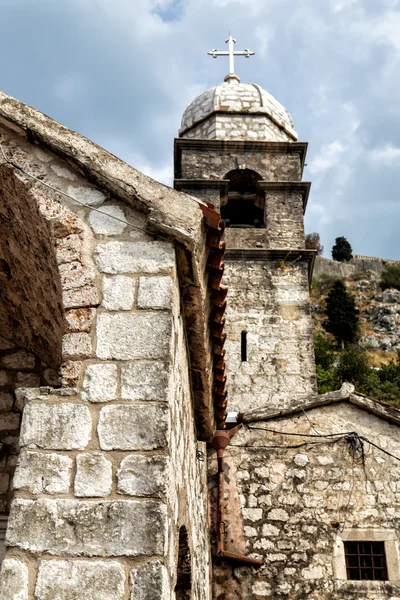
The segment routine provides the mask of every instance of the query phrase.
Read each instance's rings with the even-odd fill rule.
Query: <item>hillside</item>
[[[373,270],[362,268],[365,263],[357,264],[358,258],[349,263],[339,263],[323,258],[317,257],[311,291],[312,314],[314,333],[319,335],[316,339],[316,351],[319,391],[329,391],[340,383],[346,371],[347,379],[352,378],[359,390],[385,400],[400,403],[400,291],[393,289],[382,290],[380,286],[381,274],[385,267],[385,262],[374,258]],[[343,279],[348,291],[354,295],[360,315],[360,334],[357,344],[352,348],[353,356],[347,349],[344,354],[337,346],[332,336],[326,333],[323,324],[325,320],[326,297],[334,281],[339,278]]]
[[[349,291],[355,296],[360,314],[361,334],[360,345],[380,355],[385,362],[395,354],[400,348],[400,291],[392,289],[382,291],[379,284],[380,276],[377,272],[362,270],[356,270],[345,278],[335,273],[334,269],[349,266],[317,257],[315,273],[319,273],[314,277],[311,292],[312,312],[315,332],[324,331],[321,324],[324,319],[325,301],[326,295],[329,291],[331,283],[337,278],[343,278]],[[321,270],[327,265],[325,272]]]

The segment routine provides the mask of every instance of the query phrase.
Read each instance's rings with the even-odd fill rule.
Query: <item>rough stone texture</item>
[[[148,450],[166,447],[169,423],[167,407],[148,404],[136,404],[131,406],[123,405],[112,405],[102,408],[99,419],[98,432],[101,449],[106,450],[118,449],[123,450]]]
[[[83,333],[73,333],[64,335],[62,345],[64,359],[79,359],[90,358],[92,351],[92,346],[91,339],[87,333],[81,332]]]
[[[132,309],[134,301],[135,293],[136,280],[130,277],[120,275],[112,277],[104,277],[103,282],[103,295],[102,306],[108,310],[128,310]]]
[[[86,369],[83,384],[82,398],[90,401],[91,402],[106,402],[116,399],[117,391],[117,384],[118,370],[116,365],[112,364],[91,364]]]
[[[158,502],[149,500],[141,501],[128,500],[95,502],[75,500],[50,500],[45,499],[33,500],[15,499],[12,506],[7,532],[7,544],[36,553],[45,551],[53,555],[76,556],[112,556],[161,555],[163,551],[165,534],[165,506]]]
[[[68,186],[67,193],[79,203],[81,203],[87,206],[95,206],[103,203],[106,198],[104,194],[101,191],[94,188],[82,186]]]
[[[374,532],[381,530],[392,533],[398,540],[398,515],[400,480],[400,467],[397,461],[365,443],[365,473],[359,452],[353,457],[352,448],[346,440],[321,439],[319,444],[298,449],[285,447],[303,443],[307,438],[281,435],[268,432],[243,430],[232,438],[232,444],[226,451],[226,463],[229,467],[229,480],[236,482],[227,489],[227,549],[264,559],[263,567],[250,575],[245,573],[246,591],[240,597],[244,600],[259,598],[270,600],[285,598],[310,598],[322,600],[339,600],[355,598],[371,598],[382,600],[398,598],[399,590],[398,582],[380,583],[378,588],[370,588],[370,582],[337,581],[333,557],[335,543],[341,544],[340,537],[342,529],[367,530],[366,539],[374,539]],[[307,411],[307,415],[299,413],[255,424],[273,431],[315,435],[315,429],[323,434],[356,431],[396,456],[400,456],[400,443],[397,426],[347,403],[324,406]],[[230,600],[229,590],[234,583],[230,569],[220,570],[214,593],[221,591],[220,600]],[[278,446],[268,450],[260,446]]]
[[[102,313],[98,316],[97,325],[97,356],[102,359],[117,359],[121,360],[142,359],[157,359],[165,357],[170,348],[171,320],[168,314],[148,313],[120,313],[110,314]]]
[[[119,206],[103,206],[97,211],[91,211],[88,220],[91,227],[96,234],[105,235],[117,235],[122,234],[126,227],[127,226],[124,212]]]
[[[167,492],[168,484],[168,474],[167,470],[168,462],[167,457],[159,455],[153,456],[136,454],[125,457],[122,461],[117,472],[117,490],[119,493],[133,496],[152,496],[159,497],[163,495]]]
[[[227,145],[221,152],[221,148],[212,149],[207,147],[196,148],[183,146],[181,150],[182,155],[180,167],[180,173],[176,174],[177,178],[200,180],[209,180],[211,184],[214,179],[225,179],[231,171],[237,169],[237,165],[255,171],[266,181],[277,182],[300,181],[302,176],[300,154],[300,149],[286,143],[285,151],[277,149],[270,145],[260,152],[255,152],[247,145],[231,147]],[[219,200],[220,193],[217,189],[218,202],[215,207],[220,207]],[[197,195],[193,188],[192,195]]]
[[[45,454],[23,450],[18,459],[18,468],[15,474],[13,484],[15,490],[24,489],[34,494],[65,494],[69,492],[70,484],[70,478],[73,461],[70,457],[54,454],[45,453]]]
[[[28,568],[26,564],[16,559],[8,558],[3,561],[1,569],[0,586],[0,600],[28,600]]]
[[[149,242],[125,242],[114,241],[97,245],[96,254],[96,260],[100,271],[111,274],[128,273],[159,273],[171,271],[174,265],[174,250],[170,243],[157,241]]]
[[[106,497],[110,495],[112,487],[112,463],[104,456],[100,453],[94,453],[92,454],[80,454],[76,459],[76,470],[74,490],[76,496],[81,497]]]
[[[232,139],[291,140],[297,140],[297,135],[292,120],[287,110],[272,96],[260,87],[254,84],[242,84],[233,78],[204,92],[194,99],[184,112],[181,125],[180,135],[204,139],[216,138],[220,137],[220,129],[224,129],[223,137]],[[215,115],[210,118],[215,111],[220,111]]]
[[[21,446],[35,447],[52,450],[77,449],[81,450],[85,449],[91,437],[92,421],[89,408],[83,405],[70,403],[55,404],[33,403],[27,405],[24,410],[20,440]]]
[[[5,239],[0,239],[0,245],[2,249],[2,267],[0,271],[1,294],[0,303],[0,330],[3,336],[21,348],[31,351],[53,366],[58,367],[61,361],[61,336],[64,328],[61,300],[61,284],[49,225],[41,214],[35,198],[29,191],[29,187],[16,174],[13,168],[3,167],[0,185],[0,193],[2,200],[0,210],[1,231]]]
[[[91,308],[82,308],[66,311],[65,317],[67,325],[67,329],[68,333],[86,332],[87,334],[90,330],[96,313],[95,309]]]
[[[138,307],[144,309],[150,308],[151,309],[171,309],[172,301],[172,281],[170,277],[142,277],[139,279],[138,300]]]
[[[283,269],[271,261],[243,261],[228,262],[225,271],[225,283],[229,286],[226,330],[227,334],[226,354],[230,408],[243,411],[265,405],[280,407],[287,405],[296,397],[315,391],[315,372],[307,268],[305,264],[288,265]],[[247,361],[241,362],[241,331],[247,331]]]
[[[127,363],[121,367],[121,398],[129,400],[149,400],[166,401],[168,398],[168,364],[160,361],[144,362]]]
[[[131,600],[166,600],[170,597],[169,593],[168,576],[167,571],[161,562],[157,560],[145,564],[131,570]]]
[[[123,567],[120,563],[113,561],[54,561],[44,560],[40,564],[35,592],[37,600],[70,600],[83,598],[83,592],[86,598],[96,600],[124,600],[125,575]]]

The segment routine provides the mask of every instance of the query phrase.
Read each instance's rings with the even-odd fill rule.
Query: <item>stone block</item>
[[[117,394],[117,366],[113,364],[91,364],[86,369],[83,384],[82,398],[90,401],[91,402],[107,402],[115,399]]]
[[[35,447],[52,450],[76,449],[81,450],[85,449],[91,437],[92,423],[90,412],[88,406],[70,403],[54,404],[32,403],[25,407],[22,423],[20,440],[21,446]]]
[[[0,386],[6,386],[9,382],[9,377],[8,372],[4,370],[0,370]]]
[[[26,369],[31,370],[35,368],[36,358],[35,356],[23,350],[20,350],[4,356],[0,358],[0,363],[1,367],[9,369],[19,369],[17,370]]]
[[[81,262],[75,261],[70,263],[66,263],[59,265],[59,269],[62,287],[63,290],[78,289],[88,285],[93,285],[95,275],[93,269],[83,266]]]
[[[82,362],[78,361],[67,361],[63,363],[60,369],[60,384],[64,387],[68,388],[72,388],[78,386],[82,370]]]
[[[71,600],[83,598],[95,600],[120,600],[124,599],[125,578],[124,567],[116,561],[64,561],[44,560],[40,563],[35,592],[37,600]]]
[[[165,567],[160,560],[155,560],[145,564],[141,565],[131,570],[131,593],[130,600],[167,600],[170,596],[170,592],[168,582],[168,575]]]
[[[121,360],[142,359],[155,359],[164,358],[168,353],[170,348],[172,323],[169,313],[130,313],[100,314],[97,319],[97,356],[102,359],[117,359]]]
[[[20,423],[20,415],[15,413],[11,413],[9,414],[5,414],[1,416],[0,421],[0,431],[1,433],[14,431],[18,431]]]
[[[144,497],[149,497],[153,496],[158,497],[166,493],[168,482],[168,475],[167,471],[168,463],[168,457],[159,455],[153,456],[134,454],[123,458],[117,473],[117,489],[118,493],[135,496]]]
[[[88,333],[90,331],[96,312],[94,308],[82,308],[70,310],[65,313],[65,318],[67,326],[67,330],[69,333],[84,332]]]
[[[98,293],[97,288],[93,285],[88,285],[81,288],[68,290],[63,290],[62,297],[63,301],[63,305],[65,309],[82,307],[97,306],[100,302]]]
[[[7,545],[27,550],[33,553],[47,552],[52,555],[79,556],[132,556],[143,555],[147,556],[163,554],[166,528],[166,506],[160,502],[149,500],[89,501],[62,499],[40,499],[36,500],[14,499],[11,510],[7,532]]]
[[[126,273],[162,273],[169,272],[174,268],[175,259],[173,246],[168,242],[154,241],[150,242],[144,241],[128,242],[114,241],[98,245],[96,249],[96,261],[99,268],[102,272],[111,274]]]
[[[67,334],[63,336],[62,345],[62,350],[64,360],[73,359],[79,359],[90,358],[92,351],[92,345],[90,336],[86,333],[75,333]]]
[[[14,399],[11,393],[5,392],[0,392],[0,413],[8,412],[12,410]]]
[[[122,275],[116,275],[118,276],[104,277],[103,282],[103,295],[102,306],[108,310],[129,310],[133,307],[135,291],[136,280],[130,277]]]
[[[9,488],[10,479],[8,474],[6,473],[0,473],[0,494],[5,494],[8,492]]]
[[[96,206],[103,203],[106,199],[106,196],[100,191],[94,188],[81,186],[68,186],[67,192],[69,196],[70,196],[76,200],[78,205],[79,204],[87,206]]]
[[[18,466],[15,473],[13,483],[14,489],[24,489],[34,494],[64,494],[68,493],[70,485],[70,477],[73,462],[71,458],[57,454],[31,452],[23,449],[18,460]]]
[[[129,400],[147,400],[168,401],[168,364],[160,361],[153,361],[151,362],[139,362],[129,363],[121,367],[121,398]]]
[[[109,205],[107,206],[103,206],[98,210],[102,212],[91,211],[88,220],[89,224],[95,233],[101,235],[107,235],[109,236],[122,234],[127,225],[124,211],[120,207]]]
[[[106,406],[101,410],[98,428],[100,447],[104,450],[118,449],[123,450],[148,450],[166,447],[168,430],[168,408],[149,404],[137,404],[133,405],[112,405]]]
[[[173,290],[171,277],[167,277],[140,277],[139,281],[138,298],[138,307],[145,309],[171,309],[172,307]]]
[[[29,578],[27,565],[19,560],[12,558],[6,558],[2,563],[0,579],[0,600],[28,600],[28,588]]]
[[[60,239],[56,240],[56,257],[59,264],[76,261],[80,259],[83,245],[83,236],[80,234],[71,234],[67,236]]]
[[[112,463],[102,453],[95,453],[78,455],[76,459],[76,470],[74,491],[76,496],[81,497],[106,497],[111,493],[112,485]]]

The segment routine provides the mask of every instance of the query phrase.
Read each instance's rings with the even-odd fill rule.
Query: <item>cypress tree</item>
[[[349,261],[352,259],[352,248],[348,240],[342,236],[335,239],[335,243],[332,249],[332,259],[340,262]]]
[[[341,280],[337,280],[333,284],[326,301],[326,309],[327,321],[323,324],[325,329],[335,337],[337,341],[342,347],[346,344],[353,343],[357,339],[359,327],[359,312],[357,308],[354,296],[347,291],[345,284]]]

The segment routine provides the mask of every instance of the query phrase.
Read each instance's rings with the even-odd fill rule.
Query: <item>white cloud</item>
[[[313,157],[308,165],[310,170],[314,174],[318,174],[326,171],[333,168],[339,163],[342,156],[345,151],[345,148],[339,140],[335,140],[335,141],[325,145],[322,147],[320,153]]]
[[[396,147],[391,144],[386,144],[385,146],[376,148],[371,152],[370,157],[372,161],[376,163],[390,165],[396,162],[400,162],[400,148]]]

